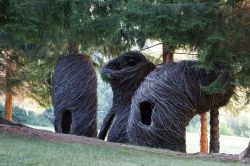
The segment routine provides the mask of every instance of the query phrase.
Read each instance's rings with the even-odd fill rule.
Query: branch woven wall
[[[130,143],[133,144],[159,148],[165,148],[176,151],[186,152],[185,134],[188,123],[196,114],[208,111],[211,109],[217,108],[226,105],[233,93],[233,87],[224,94],[209,94],[203,91],[202,90],[200,85],[208,85],[215,81],[219,74],[213,71],[208,71],[195,67],[196,62],[192,61],[182,61],[178,63],[171,63],[165,64],[156,69],[147,76],[144,81],[138,89],[132,99],[131,108],[131,112],[129,118],[127,130],[127,136]]]
[[[95,70],[93,66],[92,60],[87,56],[79,54],[70,54],[59,59],[59,60],[56,66],[52,81],[52,100],[54,108],[55,124],[55,131],[61,133],[68,133],[76,135],[82,135],[90,137],[96,137],[97,131],[96,125],[97,109],[97,82]]]
[[[107,132],[108,132],[107,140],[111,142],[118,142],[122,143],[127,142],[126,135],[126,129],[128,118],[130,111],[131,99],[134,93],[144,79],[151,71],[155,69],[155,65],[149,61],[140,53],[135,51],[133,52],[127,52],[121,55],[115,59],[109,62],[102,68],[102,72],[108,79],[111,85],[113,92],[113,104],[111,109],[104,119],[101,129],[99,133],[98,138],[105,139]]]

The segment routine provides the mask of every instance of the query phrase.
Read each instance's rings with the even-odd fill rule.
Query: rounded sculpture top
[[[147,60],[144,56],[144,55],[137,51],[129,51],[131,52],[127,52],[108,62],[102,69],[102,74],[106,76],[109,80],[114,79],[118,79],[125,78],[129,79],[131,78],[135,78],[134,76],[141,72],[140,68],[141,69],[148,71],[153,71],[151,70],[155,68],[155,65],[151,62]],[[143,68],[143,66],[147,66],[147,69]],[[143,77],[145,77],[145,74],[143,74]]]
[[[52,81],[52,95],[53,105],[64,105],[64,107],[76,107],[76,105],[72,102],[84,97],[82,95],[87,93],[85,92],[92,92],[94,91],[90,89],[96,89],[97,84],[96,81],[95,70],[93,66],[93,63],[90,57],[82,55],[83,54],[69,54],[69,55],[61,57],[58,61],[55,70]],[[65,109],[67,108],[62,108]]]

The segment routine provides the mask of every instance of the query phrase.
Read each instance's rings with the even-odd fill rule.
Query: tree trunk
[[[67,47],[69,54],[78,54],[79,52],[79,44],[76,42],[69,42]]]
[[[12,95],[8,93],[6,93],[5,96],[6,97],[5,102],[5,119],[11,121],[12,119]]]
[[[7,58],[5,60],[6,62],[5,71],[6,69],[5,82],[6,89],[5,94],[5,119],[11,121],[12,119],[12,96],[11,92],[9,92],[8,88],[12,88],[13,87],[9,87],[12,85],[8,85],[8,81],[11,77],[16,67],[14,62],[11,59]]]
[[[163,54],[162,55],[163,59],[163,63],[172,62],[173,62],[174,55],[172,54],[174,53],[169,52],[167,49],[167,45],[165,44],[163,44]]]
[[[206,113],[203,113],[199,116],[201,116],[201,130],[200,145],[200,152],[207,153],[208,153],[208,145],[207,130],[207,117]]]
[[[219,132],[219,113],[218,109],[215,109],[210,111],[210,143],[209,152],[212,153],[219,153],[220,149]]]

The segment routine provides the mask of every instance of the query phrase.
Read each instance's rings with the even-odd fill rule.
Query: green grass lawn
[[[220,135],[220,153],[234,154],[238,154],[240,153],[248,146],[249,142],[249,138],[238,137],[234,136],[230,136]],[[187,152],[190,153],[196,153],[200,151],[200,133],[191,133],[187,132],[186,135],[186,140]],[[55,132],[53,127],[42,127],[38,126],[26,125],[33,128],[47,130]],[[211,136],[208,136],[208,140],[210,137]]]
[[[220,143],[220,153],[234,154],[238,154],[242,152],[248,145],[250,140],[249,138],[246,138],[234,136],[230,136],[220,135],[220,139],[219,137]],[[194,153],[199,152],[200,148],[200,134],[198,133],[186,133],[186,138],[187,152],[190,153]],[[208,140],[210,137],[211,136],[208,136]]]
[[[60,143],[41,141],[22,138],[15,138],[11,136],[4,135],[0,133],[0,165],[7,165],[5,166],[14,165],[43,165],[47,166],[54,165],[58,166],[67,165],[89,165],[87,166],[95,165],[99,165],[110,166],[114,165],[121,166],[140,166],[144,165],[157,166],[165,165],[176,166],[178,165],[183,166],[193,166],[197,165],[198,166],[237,165],[244,165],[236,162],[221,162],[209,160],[203,160],[191,158],[184,158],[170,157],[166,155],[156,154],[152,152],[142,151],[124,148],[118,148],[116,149],[104,147],[95,147],[83,145],[76,144]]]

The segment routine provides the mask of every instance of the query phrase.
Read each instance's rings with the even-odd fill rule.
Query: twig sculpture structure
[[[63,57],[59,60],[56,66],[52,81],[52,99],[54,108],[55,124],[55,131],[61,133],[68,133],[76,135],[82,135],[90,137],[96,137],[97,133],[96,123],[97,111],[97,82],[95,70],[92,62],[90,58],[86,56],[79,54],[72,54]]]

